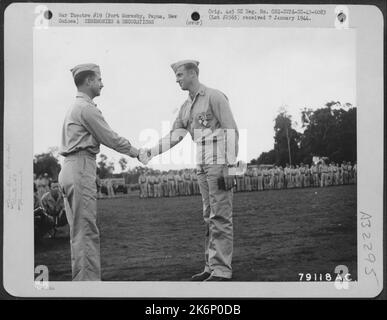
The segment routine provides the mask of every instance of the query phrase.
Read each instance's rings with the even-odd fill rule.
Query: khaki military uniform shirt
[[[197,164],[211,164],[216,163],[220,164],[229,163],[235,163],[238,152],[238,143],[239,135],[237,126],[235,121],[227,98],[223,93],[218,90],[209,88],[201,84],[196,96],[192,99],[189,97],[183,104],[173,125],[171,133],[163,139],[159,145],[163,149],[159,153],[166,151],[189,132],[194,142],[197,142]]]
[[[63,125],[61,147],[59,153],[64,156],[83,150],[87,151],[94,155],[98,154],[100,150],[100,143],[121,153],[134,157],[138,156],[138,150],[132,146],[128,140],[120,136],[111,129],[105,120],[101,112],[89,96],[79,91],[76,96],[76,100],[67,112]]]
[[[142,175],[139,176],[139,183],[142,184],[146,183],[147,181],[147,177],[146,176],[142,174]]]
[[[64,201],[63,197],[59,192],[56,200],[51,193],[52,192],[48,192],[43,195],[43,196],[41,200],[41,203],[44,209],[46,210],[49,215],[54,216],[54,217],[59,215],[64,209]]]

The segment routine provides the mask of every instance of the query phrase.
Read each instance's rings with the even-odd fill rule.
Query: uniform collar
[[[200,84],[199,88],[194,98],[195,99],[191,99],[190,95],[188,93],[188,100],[190,101],[194,101],[198,95],[200,95],[204,96],[206,91],[206,87],[202,84]]]
[[[76,98],[80,98],[83,99],[88,102],[95,106],[97,106],[91,98],[86,94],[82,92],[80,92],[78,91],[76,95]]]
[[[203,85],[201,83],[197,94],[200,95],[205,95],[205,93],[206,87]]]

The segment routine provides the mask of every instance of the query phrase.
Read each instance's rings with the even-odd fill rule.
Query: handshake
[[[139,154],[138,154],[137,158],[142,164],[147,165],[149,161],[153,158],[152,154],[151,149],[144,148],[140,148],[139,150]]]

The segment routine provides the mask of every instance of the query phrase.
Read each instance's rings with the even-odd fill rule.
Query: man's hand
[[[240,160],[236,164],[232,165],[228,165],[228,175],[244,175],[247,169],[247,163],[244,162]]]
[[[237,175],[241,175],[245,173],[247,166],[248,165],[242,162],[243,161],[239,161],[234,165],[229,165],[223,169],[223,174],[221,175],[223,176],[218,179],[218,185],[219,189],[226,190],[230,190],[235,187],[236,187],[236,177]]]
[[[225,190],[230,190],[235,187],[236,187],[236,177],[233,175],[226,175],[222,178],[224,178],[224,184]]]
[[[152,158],[151,152],[150,149],[140,148],[138,157],[137,157],[139,161],[145,165],[149,164],[148,163]]]
[[[231,190],[235,185],[236,187],[236,179],[234,174],[230,174],[228,166],[223,169],[222,175],[223,176],[218,179],[218,185],[219,189],[229,191],[227,190]]]

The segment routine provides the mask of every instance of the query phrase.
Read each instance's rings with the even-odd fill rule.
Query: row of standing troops
[[[333,162],[328,165],[324,163],[318,163],[311,166],[307,164],[294,165],[288,165],[284,168],[281,166],[275,166],[271,168],[262,168],[252,167],[248,168],[245,174],[236,176],[236,185],[235,192],[255,191],[298,188],[319,187],[323,187],[337,185],[343,185],[356,183],[357,177],[357,165],[344,162],[341,165]],[[200,194],[199,187],[195,170],[186,170],[182,171],[155,172],[155,174],[145,173],[140,174],[138,182],[140,187],[140,198],[185,196]]]
[[[198,181],[195,170],[189,170],[187,169],[183,171],[178,171],[158,172],[151,174],[146,172],[140,174],[138,181],[140,189],[140,198],[163,197],[186,196],[200,194]]]
[[[316,187],[323,187],[335,185],[351,184],[356,183],[357,177],[357,165],[352,166],[350,162],[344,162],[340,165],[332,162],[329,165],[324,163],[313,164],[312,166],[302,164],[294,166],[285,165],[286,167],[277,166],[270,168],[265,168],[261,169],[256,167],[248,168],[245,174],[241,176],[237,176],[236,192],[281,189]]]

